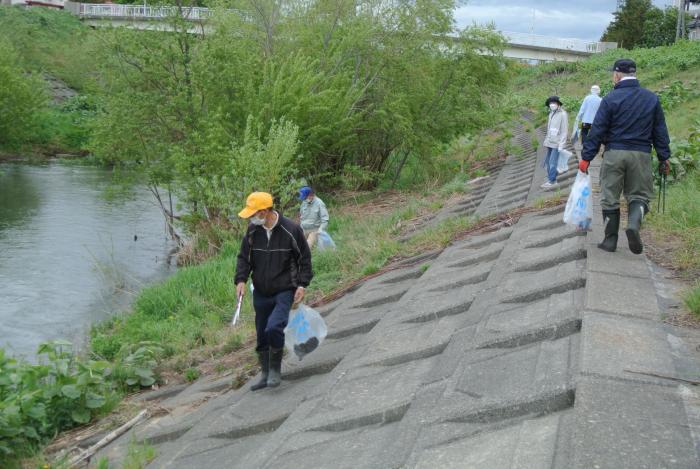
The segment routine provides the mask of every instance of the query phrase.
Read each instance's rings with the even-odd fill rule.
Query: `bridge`
[[[164,20],[179,14],[192,23],[191,32],[201,32],[207,30],[206,20],[212,16],[213,11],[207,8],[197,7],[151,6],[146,5],[98,4],[80,3],[65,1],[64,8],[78,16],[85,22],[93,27],[114,26],[122,26],[140,29],[157,30],[166,30],[170,27]],[[610,42],[597,42],[571,38],[562,38],[515,32],[501,32],[507,40],[504,56],[525,62],[532,63],[555,61],[578,61],[594,54],[617,48],[617,44]],[[48,0],[56,2],[61,0]]]

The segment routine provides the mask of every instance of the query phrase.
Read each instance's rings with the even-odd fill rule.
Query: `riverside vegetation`
[[[231,276],[242,225],[234,215],[250,190],[265,190],[277,195],[280,210],[289,210],[298,184],[351,191],[430,184],[435,187],[458,170],[479,172],[475,161],[490,156],[480,144],[470,144],[470,159],[440,156],[457,136],[472,142],[486,127],[494,127],[502,117],[494,110],[507,84],[508,64],[502,57],[503,38],[488,28],[454,29],[453,2],[445,0],[398,4],[391,2],[279,2],[261,1],[221,4],[206,34],[188,32],[190,24],[178,14],[169,19],[172,32],[89,29],[66,13],[39,9],[0,8],[0,73],[3,80],[0,146],[4,152],[87,152],[94,162],[112,167],[117,175],[137,173],[159,202],[171,232],[197,260],[215,254],[212,260],[181,270],[168,281],[140,292],[131,312],[94,327],[87,357],[77,357],[66,342],[41,345],[37,365],[3,356],[0,380],[0,453],[15,466],[58,433],[110,411],[125,392],[155,383],[158,373],[174,368],[194,380],[198,356],[220,354],[240,349],[251,330],[250,303],[241,328],[233,332],[224,327],[232,312]],[[343,247],[335,253],[316,256],[315,297],[379,268],[401,251],[420,248],[419,240],[404,248],[390,238],[400,223],[439,206],[414,194],[397,214],[336,214],[332,227]],[[52,103],[42,84],[44,74],[55,75],[79,91],[80,96],[61,104]],[[446,239],[443,231],[419,237],[427,244]],[[453,222],[452,231],[469,222]]]
[[[643,83],[662,93],[677,156],[666,215],[650,219],[655,233],[665,230],[689,253],[698,252],[698,205],[682,205],[674,200],[698,200],[697,139],[686,111],[697,108],[698,100],[692,84],[700,74],[700,45],[686,42],[659,49],[609,52],[580,63],[522,67],[501,58],[502,38],[488,29],[472,28],[459,32],[460,41],[439,39],[452,30],[452,2],[444,1],[401,5],[377,3],[312,2],[280,4],[262,1],[236,6],[250,21],[221,10],[213,19],[211,34],[187,34],[184,20],[172,17],[173,33],[115,30],[89,31],[63,13],[0,9],[0,23],[34,35],[41,18],[50,26],[40,33],[59,39],[67,28],[80,38],[72,49],[21,48],[14,34],[0,40],[8,58],[0,68],[22,94],[40,88],[39,73],[50,72],[82,92],[77,99],[57,109],[45,96],[24,109],[26,122],[35,124],[44,116],[59,112],[71,131],[50,134],[58,142],[67,141],[61,135],[79,135],[73,143],[119,173],[139,172],[158,200],[175,236],[182,236],[184,267],[165,282],[141,290],[130,311],[92,328],[88,357],[76,357],[65,342],[45,344],[39,349],[44,361],[35,366],[2,355],[0,367],[0,453],[14,464],[38,450],[57,433],[109,412],[126,392],[156,382],[173,371],[195,380],[200,362],[222,360],[232,352],[250,355],[246,345],[253,331],[251,299],[246,298],[242,322],[235,331],[227,327],[235,301],[232,278],[242,225],[234,216],[250,189],[264,189],[280,195],[280,209],[291,210],[295,190],[302,181],[334,192],[326,201],[334,212],[329,229],[338,243],[338,251],[314,253],[315,278],[309,290],[310,302],[383,268],[391,259],[442,246],[476,220],[463,218],[449,221],[400,245],[395,239],[415,217],[435,211],[471,177],[483,175],[478,165],[492,157],[496,142],[505,144],[517,110],[541,110],[543,97],[556,93],[574,110],[594,78],[606,90],[610,88],[607,68],[614,58],[629,54],[638,61]],[[45,144],[30,132],[0,133],[0,144],[12,148]],[[683,272],[698,268],[693,255]],[[87,53],[94,60],[87,62],[73,56]],[[179,206],[170,202],[169,192],[176,194]]]

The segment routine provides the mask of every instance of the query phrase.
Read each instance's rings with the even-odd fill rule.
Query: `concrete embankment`
[[[159,457],[148,467],[161,468],[401,468],[697,468],[700,437],[700,391],[689,383],[699,378],[698,335],[665,324],[646,257],[632,255],[623,244],[616,254],[605,254],[594,246],[602,237],[602,223],[596,207],[593,232],[579,233],[561,222],[563,206],[527,214],[495,231],[473,236],[364,283],[358,289],[322,309],[329,327],[328,341],[301,362],[285,362],[283,386],[254,393],[245,388],[223,392],[226,382],[202,382],[174,391],[160,403],[167,408],[218,394],[190,413],[175,412],[142,425],[102,454],[117,455],[132,437],[158,446]],[[524,206],[538,200],[542,156],[520,135],[526,154],[511,157],[460,203],[446,208],[435,219],[472,213],[486,215]],[[570,186],[576,173],[574,161],[562,187]]]

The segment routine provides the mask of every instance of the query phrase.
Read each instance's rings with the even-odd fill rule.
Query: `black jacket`
[[[271,296],[283,291],[295,289],[300,286],[307,287],[313,276],[310,250],[301,227],[289,219],[279,214],[279,221],[273,229],[269,242],[265,229],[261,226],[250,224],[246,234],[243,238],[237,260],[235,283],[246,282],[251,272],[255,290],[266,296]]]
[[[650,153],[653,144],[660,162],[670,158],[669,137],[664,115],[658,96],[654,93],[641,87],[638,80],[631,79],[618,82],[614,89],[603,98],[590,132],[585,140],[582,155],[582,159],[590,161],[595,157],[602,143],[608,149],[640,151]]]

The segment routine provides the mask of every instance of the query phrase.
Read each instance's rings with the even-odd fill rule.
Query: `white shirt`
[[[279,221],[279,216],[278,212],[274,211],[275,215],[276,216],[275,221],[272,227],[268,229],[265,225],[262,225],[266,232],[267,237],[269,242],[271,238],[272,231],[277,225]]]

